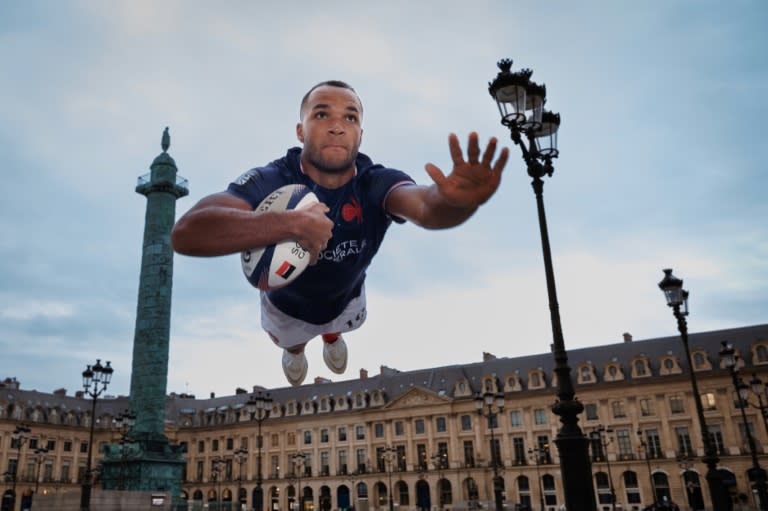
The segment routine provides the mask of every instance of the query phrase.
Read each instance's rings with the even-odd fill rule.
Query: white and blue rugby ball
[[[241,255],[241,262],[243,271],[248,281],[255,287],[262,290],[273,290],[286,286],[296,279],[308,266],[311,255],[293,239],[264,247],[243,251]],[[254,211],[255,215],[267,211],[282,211],[302,208],[318,202],[316,195],[305,185],[293,184],[278,188],[264,199]]]

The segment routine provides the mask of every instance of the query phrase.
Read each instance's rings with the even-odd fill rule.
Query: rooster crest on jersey
[[[241,253],[241,262],[243,271],[248,281],[254,286],[262,290],[269,290],[281,288],[289,284],[299,276],[307,267],[310,259],[308,252],[301,247],[295,240],[289,240],[264,247],[246,250]],[[281,211],[304,208],[318,201],[317,196],[304,185],[298,184],[293,184],[278,188],[266,197],[254,210],[255,215],[268,211]]]

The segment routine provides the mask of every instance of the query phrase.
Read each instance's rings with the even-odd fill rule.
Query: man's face
[[[353,91],[343,88],[331,86],[321,86],[311,92],[301,114],[301,122],[296,126],[298,140],[303,143],[303,157],[319,171],[330,173],[342,173],[353,168],[362,137],[362,107],[359,99]]]

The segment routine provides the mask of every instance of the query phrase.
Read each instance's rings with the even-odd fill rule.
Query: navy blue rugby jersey
[[[254,208],[275,189],[288,184],[305,184],[330,210],[328,215],[334,222],[333,234],[326,249],[321,253],[317,264],[309,267],[294,281],[286,287],[266,292],[270,299],[282,312],[312,324],[322,324],[337,318],[350,301],[360,294],[366,275],[366,270],[377,252],[392,221],[399,223],[404,221],[388,214],[384,208],[384,202],[389,192],[398,186],[415,184],[413,179],[404,172],[373,163],[369,157],[360,152],[356,160],[357,173],[352,179],[339,189],[327,189],[317,184],[302,172],[300,165],[301,148],[288,149],[287,155],[262,167],[250,169],[229,185],[227,192],[246,201]]]

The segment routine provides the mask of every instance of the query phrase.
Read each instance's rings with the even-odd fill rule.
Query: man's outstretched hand
[[[509,148],[503,148],[495,162],[493,161],[498,140],[493,136],[488,143],[480,160],[480,149],[477,132],[470,132],[467,149],[467,160],[465,161],[458,137],[453,133],[449,135],[449,147],[453,163],[453,169],[447,177],[438,167],[431,163],[426,164],[426,171],[435,183],[440,194],[448,205],[460,208],[469,208],[476,207],[486,202],[496,191],[500,183],[501,174],[509,156]]]

